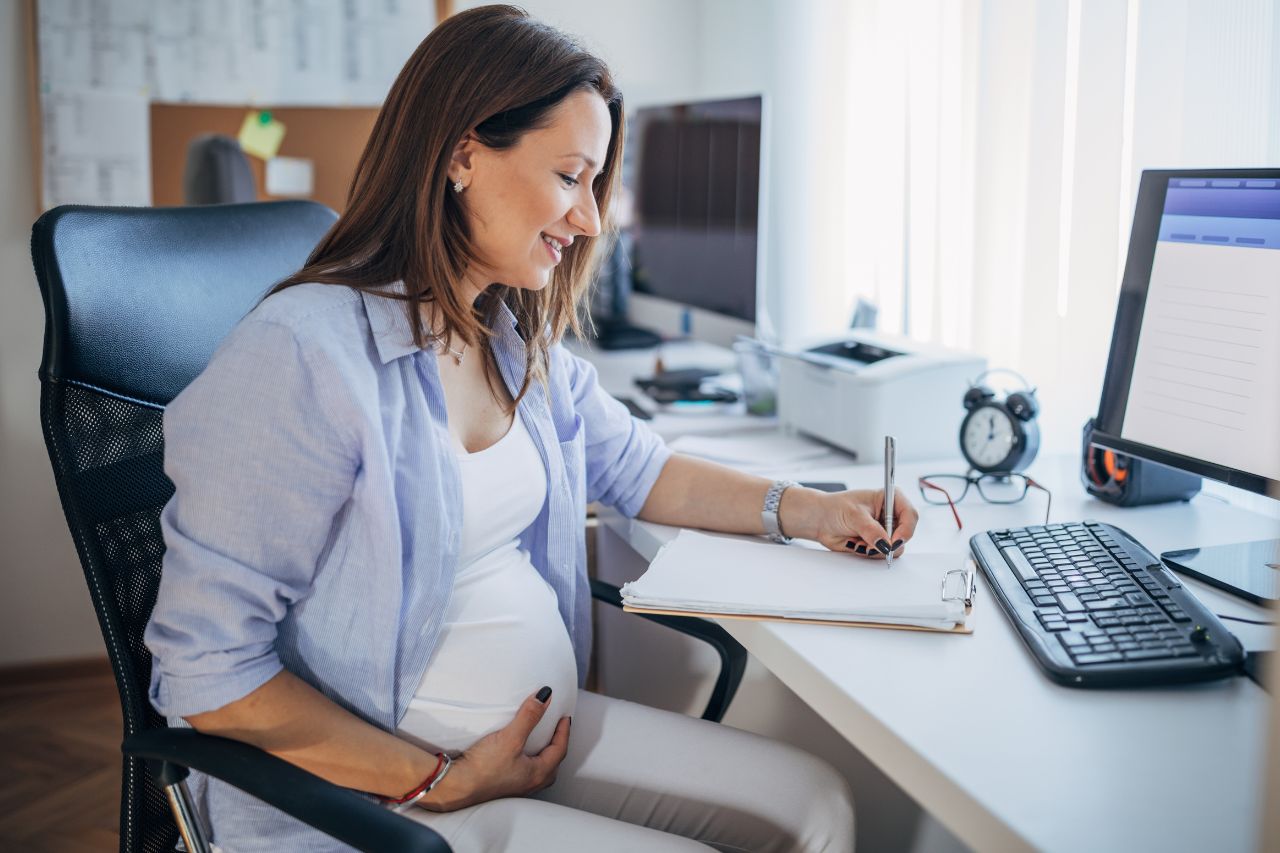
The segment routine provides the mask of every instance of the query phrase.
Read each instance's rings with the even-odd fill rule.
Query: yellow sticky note
[[[247,113],[238,135],[238,141],[245,152],[264,160],[268,160],[276,156],[285,134],[285,125],[276,119],[267,111],[251,111]]]

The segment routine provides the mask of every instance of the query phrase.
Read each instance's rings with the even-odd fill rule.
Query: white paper
[[[277,156],[267,160],[265,167],[265,189],[267,195],[282,197],[308,197],[313,193],[314,176],[313,162],[309,159]]]
[[[769,543],[716,537],[686,530],[664,546],[642,577],[622,587],[623,603],[641,608],[826,620],[877,622],[946,629],[965,622],[963,601],[942,599],[942,581],[948,571],[964,568],[965,562],[957,555],[908,553],[894,560],[891,568],[880,561],[871,561],[829,551],[780,546]]]
[[[151,180],[148,100],[143,96],[85,90],[47,93],[42,97],[43,122],[44,200],[46,208],[64,204],[116,205],[144,206],[151,204]]]
[[[37,7],[40,89],[42,93],[70,90],[92,90],[133,94],[146,94],[150,80],[148,70],[151,0],[40,0]]]
[[[743,469],[781,469],[829,459],[841,455],[827,446],[800,437],[776,433],[752,433],[740,436],[683,435],[669,443],[672,450]]]
[[[163,101],[276,106],[301,105],[380,105],[401,67],[435,25],[434,4],[412,0],[385,0],[375,3],[340,3],[324,0],[167,0],[156,4],[151,43],[156,98]]]
[[[345,98],[352,104],[380,105],[402,67],[420,43],[436,24],[434,4],[420,0],[388,0],[378,3],[343,3],[343,89]]]
[[[240,0],[169,0],[155,6],[150,48],[152,57],[154,98],[159,101],[243,105],[248,103],[255,70],[249,62],[250,46],[249,8]]]

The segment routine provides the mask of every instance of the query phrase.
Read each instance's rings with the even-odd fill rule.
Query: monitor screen
[[[1095,437],[1096,443],[1262,493],[1280,481],[1280,170],[1146,171],[1142,179]]]
[[[757,248],[759,217],[762,99],[753,97],[638,109],[630,121],[624,182],[634,195],[634,220],[628,230],[633,240],[633,284],[636,291],[751,322],[756,320]]]

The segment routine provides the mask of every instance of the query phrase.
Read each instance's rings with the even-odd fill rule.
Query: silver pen
[[[895,492],[895,466],[896,444],[895,439],[891,436],[885,436],[884,470],[884,507],[883,511],[884,525],[890,550],[885,556],[887,567],[891,567],[893,558],[892,551],[894,519],[893,514],[893,504]]]

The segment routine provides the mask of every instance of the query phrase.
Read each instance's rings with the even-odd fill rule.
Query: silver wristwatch
[[[771,486],[766,495],[762,512],[762,520],[765,533],[770,540],[780,544],[786,544],[792,541],[792,537],[786,536],[782,530],[779,522],[778,511],[782,495],[787,488],[798,485],[795,481],[775,481]]]

